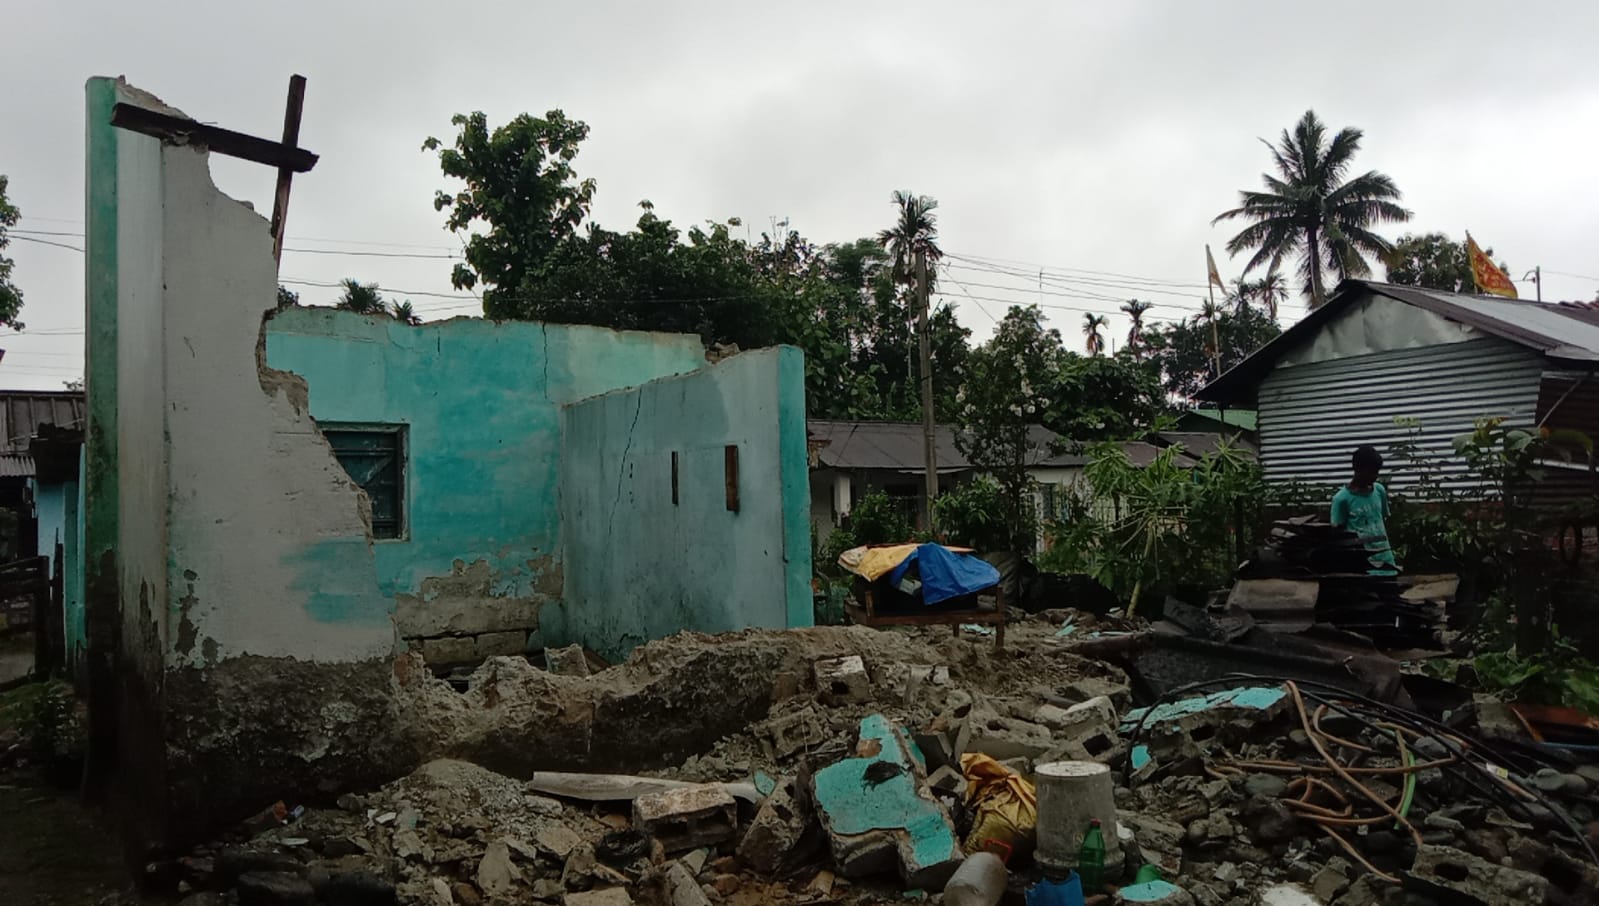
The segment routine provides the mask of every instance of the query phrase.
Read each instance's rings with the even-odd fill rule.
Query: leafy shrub
[[[935,523],[951,545],[970,547],[982,552],[1007,550],[1004,491],[998,481],[986,475],[981,475],[963,483],[936,499],[934,506]]]

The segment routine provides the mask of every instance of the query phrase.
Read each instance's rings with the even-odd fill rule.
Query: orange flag
[[[1519,297],[1516,288],[1507,275],[1495,265],[1467,232],[1467,251],[1474,282],[1478,291],[1482,293],[1492,294],[1514,299]]]
[[[1210,249],[1207,243],[1206,248],[1206,253],[1208,273],[1208,282],[1226,291],[1226,287],[1220,275]]]

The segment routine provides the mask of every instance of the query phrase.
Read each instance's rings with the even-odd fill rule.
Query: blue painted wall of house
[[[640,644],[685,629],[710,632],[752,628],[811,625],[808,464],[805,440],[802,352],[789,346],[744,353],[698,372],[600,396],[564,407],[562,415],[564,442],[561,494],[567,552],[564,601],[546,609],[545,638],[580,642],[612,658]],[[725,446],[738,447],[738,511],[727,509]],[[672,454],[678,461],[676,503],[672,494]]]
[[[310,547],[297,565],[314,612],[329,620],[389,618],[396,593],[416,593],[425,578],[450,575],[453,561],[487,561],[495,578],[496,595],[526,596],[561,562],[558,466],[560,462],[559,405],[608,390],[705,367],[703,349],[697,337],[614,331],[585,326],[461,319],[411,326],[386,317],[366,317],[329,309],[301,308],[280,312],[268,323],[267,364],[306,378],[311,415],[320,423],[386,423],[407,425],[406,538],[373,542],[377,583],[348,565],[365,559],[365,538],[326,539]]]

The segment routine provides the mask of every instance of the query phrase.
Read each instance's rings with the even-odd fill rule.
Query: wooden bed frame
[[[870,584],[861,580],[857,587],[858,597],[865,605],[852,601],[846,603],[845,610],[854,624],[871,627],[902,625],[951,625],[954,635],[959,636],[962,624],[993,625],[995,629],[995,650],[1003,650],[1005,634],[1005,598],[1003,585],[995,585],[996,606],[993,611],[977,610],[939,611],[925,614],[905,613],[878,614],[875,609],[875,596]]]

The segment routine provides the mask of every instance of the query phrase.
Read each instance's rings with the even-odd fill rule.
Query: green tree
[[[286,308],[295,306],[299,304],[299,294],[286,288],[280,284],[277,288],[276,301],[278,308]]]
[[[1059,332],[1045,327],[1039,308],[1013,306],[996,326],[993,337],[972,352],[964,370],[961,397],[962,410],[955,439],[957,447],[976,469],[991,476],[1001,486],[1003,535],[1009,550],[1027,552],[1033,550],[1037,526],[1032,504],[1032,481],[1027,468],[1055,452],[1040,445],[1031,429],[1044,421],[1067,356]]]
[[[1219,358],[1222,373],[1233,367],[1266,343],[1280,335],[1281,330],[1266,312],[1250,308],[1240,312],[1218,311],[1214,319],[1214,327],[1203,315],[1174,323],[1148,335],[1146,362],[1158,368],[1166,391],[1171,396],[1186,401],[1192,400],[1197,391],[1216,377],[1215,359]],[[1213,355],[1213,336],[1219,340],[1219,350]]]
[[[585,123],[567,118],[561,110],[552,110],[540,119],[525,113],[492,131],[483,112],[455,115],[451,122],[459,131],[450,147],[433,136],[424,141],[423,150],[436,151],[443,174],[466,183],[455,193],[435,192],[435,210],[448,210],[446,229],[465,236],[464,261],[453,268],[452,283],[458,289],[472,289],[482,284],[485,314],[497,318],[528,317],[516,299],[539,275],[551,253],[572,238],[589,212],[595,190],[593,179],[577,181],[572,163],[589,131]]]
[[[392,302],[390,313],[395,319],[409,325],[415,326],[422,324],[422,319],[415,311],[411,302],[407,300],[402,302]]]
[[[1126,348],[1136,359],[1142,356],[1140,341],[1144,331],[1144,317],[1153,304],[1135,299],[1131,299],[1121,306],[1121,310],[1129,316],[1131,323]]]
[[[1452,240],[1444,233],[1435,232],[1420,235],[1408,234],[1401,237],[1385,259],[1388,283],[1416,286],[1450,292],[1474,293],[1476,289],[1465,242]],[[1508,265],[1500,261],[1499,268],[1508,272]],[[1483,251],[1491,258],[1494,250],[1488,248]]]
[[[1079,356],[1067,351],[1049,395],[1051,402],[1041,423],[1071,441],[1082,442],[1109,439],[1123,440],[1141,437],[1155,427],[1159,418],[1168,408],[1157,368],[1125,351],[1113,356]],[[1150,335],[1147,331],[1140,338],[1144,344]]]
[[[938,243],[936,211],[939,202],[928,196],[918,196],[904,190],[895,190],[891,199],[897,210],[897,219],[894,227],[880,231],[877,242],[890,254],[891,272],[896,283],[909,288],[914,286],[918,278],[916,267],[919,254],[926,267],[927,290],[930,296],[936,278],[934,267],[944,256]]]
[[[1240,191],[1240,205],[1217,216],[1213,223],[1241,218],[1252,222],[1226,244],[1230,254],[1255,251],[1243,270],[1247,273],[1265,264],[1273,272],[1284,258],[1297,254],[1305,294],[1314,308],[1325,302],[1324,267],[1342,278],[1366,276],[1371,271],[1363,255],[1383,256],[1390,252],[1393,244],[1370,230],[1379,222],[1406,222],[1412,214],[1397,204],[1402,195],[1390,177],[1374,170],[1346,179],[1364,133],[1357,128],[1344,128],[1328,139],[1325,125],[1309,109],[1291,131],[1284,130],[1277,145],[1266,144],[1271,151],[1276,174],[1263,174],[1264,191]]]
[[[351,278],[346,278],[341,281],[343,290],[336,304],[337,308],[365,315],[389,314],[389,306],[382,296],[376,283],[363,284]]]
[[[1100,356],[1104,350],[1104,339],[1102,331],[1109,322],[1107,316],[1091,313],[1085,313],[1083,321],[1083,333],[1085,337],[1085,348],[1089,356]]]
[[[1256,279],[1234,278],[1224,301],[1237,313],[1254,306],[1265,312],[1270,320],[1277,320],[1279,305],[1287,299],[1288,293],[1286,282],[1280,274],[1274,271]]]
[[[12,279],[14,261],[3,253],[9,244],[9,229],[14,228],[20,217],[20,211],[7,199],[8,177],[0,173],[0,324],[20,329],[24,326],[17,319],[23,304],[23,295]]]

